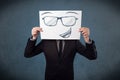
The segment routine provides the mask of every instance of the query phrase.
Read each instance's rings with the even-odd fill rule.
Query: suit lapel
[[[56,39],[53,44],[55,45],[54,49],[58,56],[59,51],[58,48],[59,44],[57,44]],[[66,49],[67,49],[66,44],[67,46],[66,42],[67,42],[65,39],[64,43],[62,56],[61,57],[63,56]]]
[[[57,54],[58,54],[58,49],[56,40],[52,43],[56,46],[54,48],[56,49],[54,49]]]
[[[63,52],[61,57],[65,57],[64,56],[66,52],[67,51],[68,51],[69,44],[68,46],[69,42],[69,41],[64,40],[65,42]],[[53,41],[54,49],[58,56],[59,51],[58,50],[58,46],[56,41],[57,40]]]
[[[64,40],[65,42],[63,52],[62,56],[63,58],[67,49],[68,43],[68,41]]]

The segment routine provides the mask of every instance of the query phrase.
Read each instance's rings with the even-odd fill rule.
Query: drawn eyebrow
[[[67,13],[71,13],[79,15],[77,14],[79,13],[74,12],[65,12]]]
[[[51,13],[49,14],[53,14],[50,12],[45,12],[40,15],[48,14]]]

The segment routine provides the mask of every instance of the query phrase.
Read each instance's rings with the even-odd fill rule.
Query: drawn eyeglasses
[[[79,19],[74,16],[66,16],[60,17],[50,16],[46,16],[42,18],[44,22],[45,25],[48,26],[52,27],[57,25],[58,20],[61,20],[61,22],[64,26],[68,27],[73,26],[75,25],[77,20]]]

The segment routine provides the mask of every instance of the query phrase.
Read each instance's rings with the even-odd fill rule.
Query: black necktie
[[[62,41],[61,39],[59,42],[59,54],[58,54],[60,58],[62,54],[62,44],[63,46]]]

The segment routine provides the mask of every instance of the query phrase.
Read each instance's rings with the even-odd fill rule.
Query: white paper
[[[39,33],[41,34],[41,39],[55,39],[70,40],[76,39],[79,40],[80,38],[80,34],[79,29],[81,26],[82,11],[80,10],[62,10],[64,11],[60,10],[56,10],[52,11],[39,11],[39,19],[40,27],[42,28],[43,32]]]

